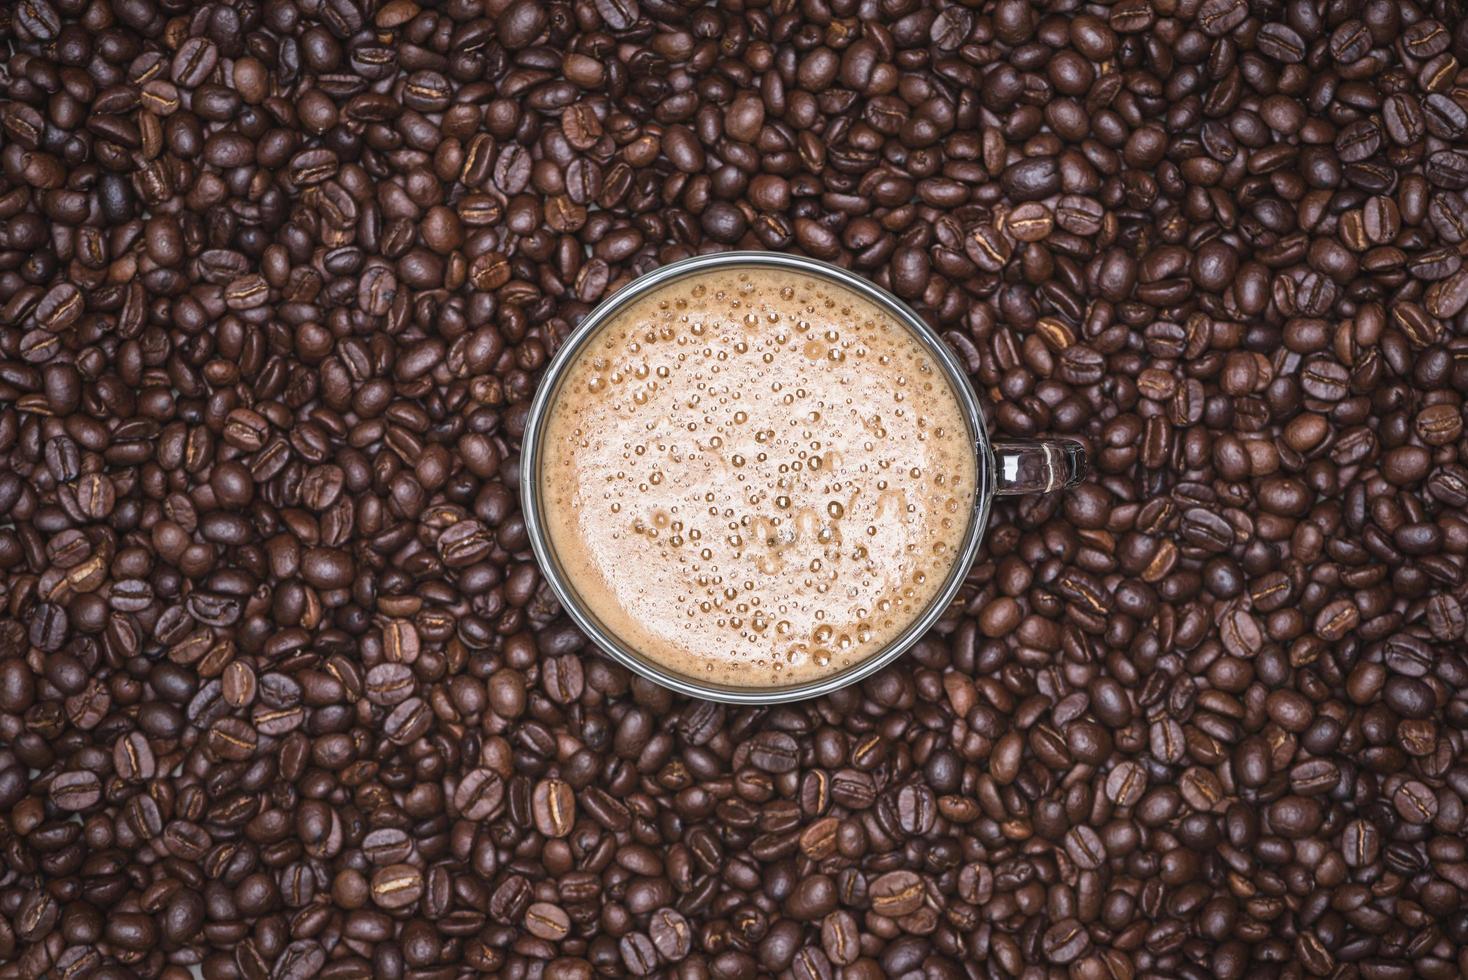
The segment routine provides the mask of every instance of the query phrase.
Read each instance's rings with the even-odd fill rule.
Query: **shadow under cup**
[[[570,618],[607,654],[631,670],[681,694],[728,703],[773,704],[823,695],[855,682],[885,666],[911,647],[941,616],[959,590],[979,550],[995,488],[995,460],[977,398],[960,363],[938,336],[904,303],[856,274],[817,260],[771,252],[726,252],[686,259],[648,273],[604,300],[574,331],[554,357],[539,386],[527,418],[521,462],[521,492],[525,523],[539,567]],[[938,365],[960,406],[970,444],[976,448],[975,496],[962,540],[943,584],[930,601],[891,641],[865,658],[839,671],[804,682],[783,686],[738,686],[716,683],[675,672],[645,656],[604,625],[585,605],[556,555],[544,523],[541,471],[546,457],[543,446],[550,410],[563,391],[569,368],[608,322],[630,303],[681,278],[714,270],[725,271],[789,271],[818,279],[869,301],[906,328]]]

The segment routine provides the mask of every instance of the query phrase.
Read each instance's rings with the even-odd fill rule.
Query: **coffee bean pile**
[[[225,978],[686,977],[1448,978],[1468,975],[1468,639],[1468,480],[1463,423],[1468,377],[1468,26],[1446,0],[997,0],[442,0],[13,0],[0,20],[0,976]],[[941,330],[990,404],[995,435],[1071,434],[1090,446],[1093,477],[1068,495],[1001,504],[961,598],[913,653],[858,687],[792,707],[738,709],[676,698],[599,657],[561,612],[535,569],[515,491],[527,405],[546,360],[592,306],[643,271],[726,246],[801,252],[850,266],[903,297]]]

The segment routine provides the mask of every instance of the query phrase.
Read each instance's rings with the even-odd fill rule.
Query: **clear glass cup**
[[[932,328],[899,299],[853,272],[818,260],[774,252],[745,251],[719,253],[688,258],[650,272],[602,301],[557,351],[541,381],[527,417],[521,461],[522,508],[527,532],[540,568],[567,613],[601,650],[634,672],[685,695],[735,704],[772,704],[819,696],[851,684],[892,662],[915,643],[940,617],[960,588],[979,551],[994,496],[1056,492],[1080,481],[1085,469],[1085,450],[1079,442],[1067,439],[991,442],[977,397],[961,364]],[[961,550],[943,586],[930,603],[886,646],[845,670],[812,681],[780,687],[737,687],[713,683],[671,671],[643,656],[598,621],[578,596],[575,584],[558,562],[542,520],[540,503],[542,443],[550,409],[560,393],[567,368],[602,325],[633,300],[680,277],[719,268],[780,269],[819,278],[869,300],[906,327],[933,356],[961,404],[977,460],[977,491]]]

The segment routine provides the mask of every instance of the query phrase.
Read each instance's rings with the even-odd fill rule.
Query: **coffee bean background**
[[[1406,0],[1117,0],[1113,3],[913,0],[388,0],[15,0],[0,18],[0,976],[215,978],[692,977],[1444,978],[1468,975],[1468,695],[1464,395],[1468,385],[1468,31],[1455,3]],[[1001,504],[960,599],[914,652],[857,688],[791,707],[739,710],[672,697],[599,657],[560,612],[533,564],[515,489],[526,408],[545,362],[590,307],[645,270],[726,246],[801,252],[853,267],[917,307],[966,363],[1001,435],[1071,434],[1091,448],[1093,476],[1073,493]]]

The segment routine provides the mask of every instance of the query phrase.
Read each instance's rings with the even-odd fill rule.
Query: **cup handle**
[[[1079,483],[1086,471],[1086,450],[1080,442],[1068,439],[1052,439],[1043,441],[999,442],[992,445],[995,461],[995,494],[1001,496],[1053,492]]]

